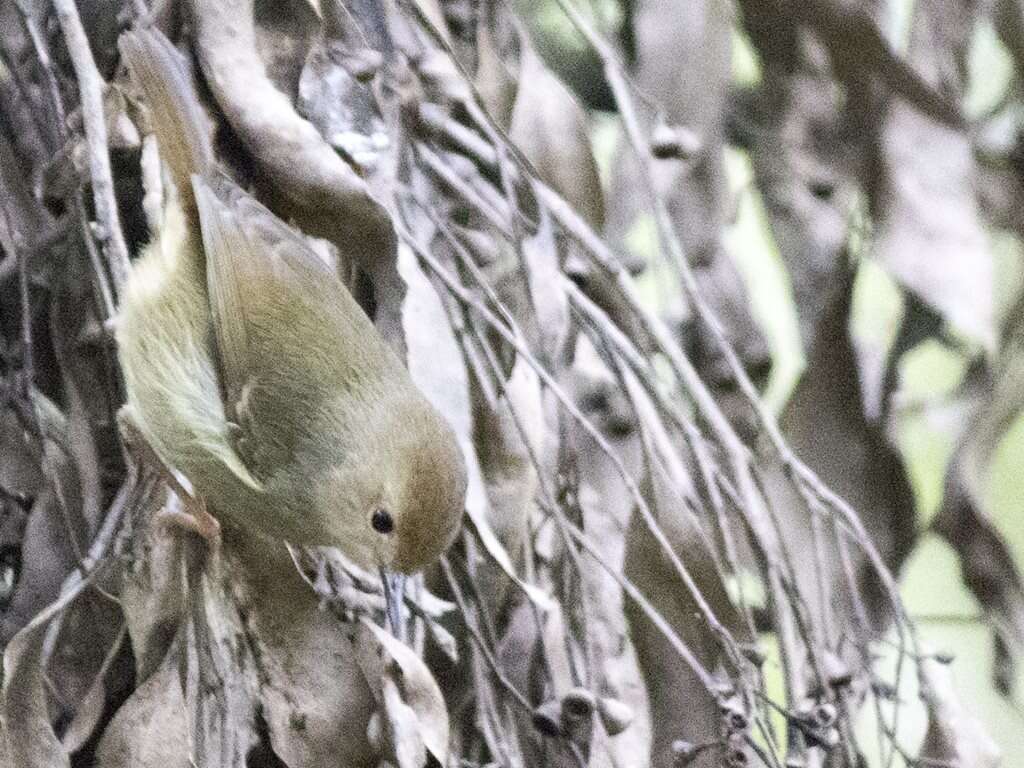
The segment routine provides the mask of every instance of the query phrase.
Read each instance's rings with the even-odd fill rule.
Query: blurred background
[[[980,348],[968,332],[963,348],[931,337],[914,344],[899,356],[899,376],[889,428],[911,479],[920,535],[901,572],[901,593],[926,645],[953,658],[952,675],[965,707],[981,719],[1004,752],[1005,766],[1024,764],[1024,711],[1019,700],[1020,671],[1013,672],[1015,687],[1005,696],[992,682],[997,663],[984,608],[962,581],[959,557],[947,542],[928,527],[941,507],[946,474],[963,427],[964,406],[959,396],[970,361]],[[762,392],[773,410],[780,415],[808,361],[801,338],[792,282],[746,149],[730,141],[723,150],[732,211],[724,224],[724,250],[739,270],[759,329],[766,339],[773,363]],[[1005,40],[1015,34],[1006,16],[997,11],[980,15],[964,34],[962,103],[975,149],[1016,142],[1021,111],[1019,70]],[[903,286],[872,249],[865,198],[859,194],[848,206],[849,235],[857,256],[854,304],[849,321],[865,372],[866,399],[906,316]],[[1016,415],[1000,435],[981,485],[985,508],[1018,564],[1024,561],[1024,416]],[[992,263],[981,282],[972,282],[955,300],[979,318],[991,312],[1003,325],[1011,325],[1024,274],[1020,231],[983,217],[984,259]],[[587,45],[557,5],[549,0],[520,0],[517,4],[548,64],[576,89],[579,96],[601,106],[594,82],[600,80]],[[671,284],[657,258],[657,238],[652,217],[639,214],[621,238],[626,250],[649,266],[639,279],[650,305],[669,312],[671,301],[658,284]],[[734,91],[763,86],[762,62],[735,8],[720,7],[731,20],[729,73]],[[613,177],[623,134],[616,114],[591,107],[588,111],[593,146],[605,189],[617,189]],[[870,5],[894,51],[906,54],[915,6],[913,0],[897,0]],[[613,37],[629,20],[620,2],[590,2],[594,22]],[[928,724],[923,710],[910,710],[898,723],[905,744],[920,744]],[[929,202],[927,194],[964,181],[940,175],[936,189],[917,189],[923,206],[944,204],[941,200]],[[901,682],[900,697],[910,700],[918,695],[917,679],[907,668]],[[918,2],[920,13],[951,13],[952,4]],[[675,39],[677,62],[692,61],[681,49],[695,41],[679,34]],[[951,258],[968,265],[977,255],[964,247]],[[948,265],[937,249],[929,269],[940,270]],[[700,14],[700,3],[679,12]],[[862,727],[875,727],[869,714]],[[831,149],[836,157],[844,151],[838,145]]]

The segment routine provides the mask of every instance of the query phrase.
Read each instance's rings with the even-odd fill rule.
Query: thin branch
[[[102,244],[116,289],[119,294],[128,278],[130,268],[128,250],[119,216],[110,162],[106,122],[104,114],[103,95],[106,86],[97,68],[74,0],[53,0],[58,22],[62,30],[79,86],[95,209],[99,225],[95,234]]]
[[[561,406],[568,411],[611,459],[629,492],[638,505],[646,506],[646,501],[614,451],[565,394],[544,367],[539,364],[517,336],[506,328],[489,310],[467,294],[442,265],[429,253],[400,225],[396,225],[400,237],[408,243],[422,262],[443,280],[449,290],[462,301],[471,305],[484,316],[495,330],[527,361],[558,399]],[[603,560],[584,534],[580,533],[578,537],[586,550],[616,578],[669,641],[709,692],[714,694],[718,687],[710,673],[641,593]]]

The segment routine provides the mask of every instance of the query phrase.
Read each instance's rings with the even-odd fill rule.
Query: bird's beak
[[[399,573],[393,573],[381,568],[380,573],[385,598],[387,619],[390,631],[399,640],[404,642],[403,599],[406,576]]]

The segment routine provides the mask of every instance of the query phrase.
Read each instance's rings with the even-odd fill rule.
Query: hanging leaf
[[[122,705],[105,731],[96,751],[96,768],[192,768],[185,704],[173,657],[169,655],[152,675],[134,691],[131,697]]]
[[[383,708],[389,725],[386,730],[388,746],[384,756],[396,759],[398,768],[422,768],[426,761],[424,749],[442,766],[447,765],[450,739],[448,714],[444,699],[436,682],[425,665],[412,650],[368,620],[361,618],[354,640],[354,649],[359,665],[379,707]]]
[[[964,707],[954,689],[952,672],[948,665],[944,665],[933,659],[926,659],[920,666],[921,697],[928,709],[928,728],[919,755],[919,760],[923,763],[939,764],[967,768],[995,768],[1003,764],[1002,755],[997,745],[987,733],[977,715]]]
[[[892,275],[953,325],[987,350],[995,348],[994,289],[995,273],[992,253],[981,221],[972,181],[977,173],[971,140],[963,129],[939,124],[902,102],[891,105],[881,131],[878,148],[882,171],[872,207],[877,211],[875,254]],[[930,81],[952,94],[963,94],[965,86],[959,64],[969,43],[974,14],[963,4],[952,1],[916,5],[912,22],[908,56]]]
[[[7,748],[13,764],[30,768],[56,768],[60,766],[70,768],[69,756],[56,736],[50,723],[47,708],[48,697],[43,684],[42,643],[48,621],[57,612],[51,609],[40,614],[17,634],[8,644],[4,653],[3,724],[6,736]]]
[[[650,213],[650,200],[644,189],[649,182],[666,204],[674,230],[703,295],[719,319],[728,340],[749,370],[758,375],[765,373],[769,360],[767,345],[751,313],[746,288],[722,237],[734,208],[725,167],[725,150],[728,84],[731,76],[731,21],[725,7],[715,1],[694,3],[685,15],[678,12],[672,0],[659,0],[640,4],[633,28],[637,54],[632,74],[645,96],[639,118],[649,136],[661,122],[684,128],[700,147],[686,162],[676,159],[656,160],[652,166],[653,179],[646,179],[631,147],[620,141],[607,198],[607,232],[612,243],[629,250],[630,236]],[[659,295],[664,309],[680,321],[701,373],[715,384],[729,385],[731,375],[709,328],[693,321],[680,291],[664,288]],[[663,274],[673,275],[676,268],[666,262],[667,250],[660,254],[636,253],[647,264],[668,266]]]
[[[409,368],[414,381],[448,421],[458,437],[468,466],[469,482],[466,501],[466,511],[470,522],[493,561],[544,611],[550,603],[550,599],[542,590],[520,578],[509,555],[496,535],[490,522],[485,486],[473,442],[473,430],[468,380],[462,357],[443,306],[432,285],[420,269],[411,250],[404,245],[399,247],[400,270],[409,290],[403,309],[409,354]],[[439,360],[448,361],[439,365]]]
[[[953,549],[959,556],[963,580],[994,624],[998,648],[1003,647],[1005,659],[996,654],[996,667],[993,672],[997,690],[1007,696],[1013,693],[1015,663],[1024,649],[1024,582],[1009,545],[993,521],[986,493],[988,476],[996,450],[1012,422],[1024,408],[1024,361],[1019,330],[1011,328],[1009,343],[1004,347],[1002,365],[992,373],[980,359],[968,371],[961,394],[971,412],[964,420],[966,426],[947,468],[944,493],[940,509],[930,525]]]
[[[830,294],[830,286],[848,246],[850,216],[855,206],[857,191],[853,160],[856,148],[844,133],[845,118],[836,101],[833,79],[827,69],[820,43],[800,33],[796,21],[778,13],[776,8],[756,0],[741,0],[744,28],[762,60],[762,79],[739,100],[729,126],[734,141],[749,152],[756,183],[778,251],[788,273],[804,351],[810,350]]]
[[[779,422],[795,452],[819,478],[856,509],[872,541],[889,568],[897,573],[917,538],[914,497],[901,456],[890,443],[883,425],[868,419],[864,412],[858,356],[850,334],[849,323],[854,278],[850,268],[832,287],[833,292],[823,314],[806,369]],[[891,620],[891,603],[863,553],[846,543],[854,571],[855,584],[848,583],[841,555],[832,543],[823,552],[814,529],[825,521],[813,521],[799,504],[785,501],[792,489],[787,480],[776,476],[771,483],[775,509],[784,516],[785,545],[794,559],[803,592],[822,622],[836,621],[849,632],[878,632]],[[855,600],[864,600],[871,626],[860,627]],[[794,553],[809,553],[798,558]]]
[[[558,192],[598,231],[603,227],[604,216],[602,191],[596,163],[592,152],[585,113],[573,95],[547,68],[529,43],[528,38],[523,37],[517,92],[509,126],[510,138],[532,163],[541,179]]]

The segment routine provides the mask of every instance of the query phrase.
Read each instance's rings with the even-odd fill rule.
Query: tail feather
[[[119,47],[133,79],[141,90],[152,117],[152,127],[156,134],[161,154],[169,167],[183,205],[187,212],[195,212],[195,200],[191,180],[193,174],[205,175],[212,170],[214,163],[213,149],[203,109],[199,102],[194,85],[181,60],[180,54],[162,33],[154,29],[143,29],[124,33],[120,38]]]

